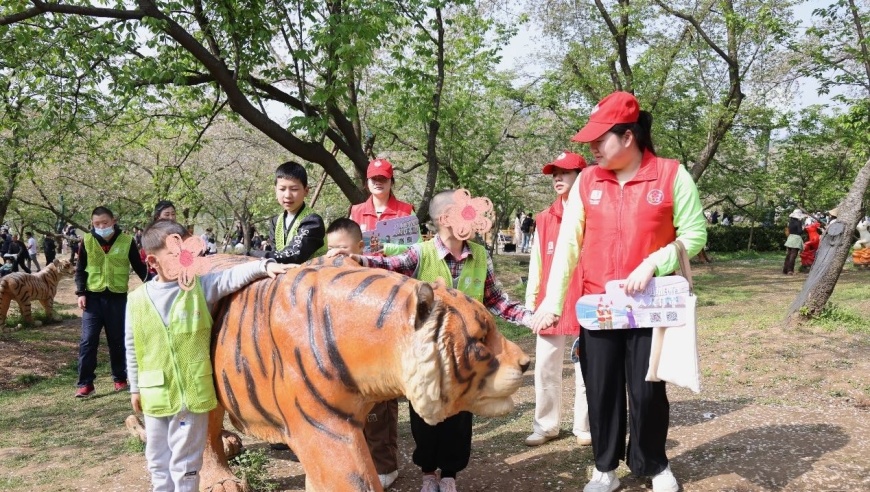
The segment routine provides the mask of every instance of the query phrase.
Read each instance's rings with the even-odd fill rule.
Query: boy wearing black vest
[[[267,257],[273,258],[279,263],[290,263],[299,264],[326,253],[326,229],[322,218],[304,203],[309,191],[306,169],[299,164],[291,161],[280,164],[275,173],[275,197],[285,211],[271,219],[269,228],[270,238],[275,247],[275,251],[266,253]]]

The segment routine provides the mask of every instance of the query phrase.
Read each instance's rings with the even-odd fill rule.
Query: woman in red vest
[[[398,218],[412,215],[414,211],[411,204],[400,201],[393,195],[392,188],[395,182],[392,165],[387,159],[377,159],[370,162],[367,171],[367,187],[371,195],[365,202],[352,206],[350,218],[359,224],[363,232],[374,230],[377,221]]]
[[[536,341],[535,396],[535,409],[532,434],[524,440],[527,446],[537,446],[558,437],[561,423],[562,374],[566,341],[578,336],[580,329],[573,307],[579,297],[579,285],[572,285],[566,298],[564,314],[556,325],[538,332]],[[563,207],[573,184],[586,164],[582,156],[569,152],[562,152],[555,161],[544,166],[542,172],[553,177],[553,186],[558,196],[551,206],[535,217],[536,231],[532,245],[526,297],[526,308],[536,310],[545,297],[547,281],[549,277],[563,213]],[[585,387],[579,363],[575,363],[575,390],[573,432],[579,445],[591,445]]]
[[[375,229],[377,221],[405,217],[414,214],[412,205],[398,200],[391,191],[395,181],[392,164],[387,159],[377,159],[370,162],[367,171],[367,187],[371,194],[368,200],[351,208],[350,219],[358,223],[363,232]],[[398,399],[377,403],[368,416],[364,431],[382,486],[387,489],[398,477],[398,445],[397,441],[398,411]],[[410,247],[382,243],[384,254],[397,254]]]
[[[625,278],[626,292],[632,294],[643,290],[652,277],[672,274],[678,267],[678,253],[672,242],[678,237],[691,258],[702,249],[706,241],[705,219],[695,184],[687,170],[674,160],[660,158],[655,155],[651,134],[652,116],[640,110],[636,99],[631,93],[615,92],[602,100],[592,111],[588,122],[572,140],[589,143],[598,165],[585,170],[572,188],[567,202],[553,263],[564,268],[551,271],[546,296],[537,313],[534,329],[552,325],[562,312],[567,286],[572,275],[579,275],[583,295],[604,293],[605,282]],[[586,349],[581,352],[581,365],[586,382],[595,469],[583,492],[611,492],[620,486],[615,471],[624,456],[634,476],[652,476],[653,492],[678,492],[679,485],[670,468],[665,449],[669,423],[669,406],[665,382],[647,382],[652,333],[650,328],[603,330],[582,330]],[[630,414],[629,445],[626,453],[626,386],[628,394]]]

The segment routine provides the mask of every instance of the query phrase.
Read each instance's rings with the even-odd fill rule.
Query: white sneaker
[[[652,478],[652,488],[653,492],[678,492],[679,488],[679,485],[670,468],[669,464],[664,470]]]
[[[382,486],[385,489],[389,488],[394,482],[398,476],[398,469],[392,472],[387,474],[379,474],[379,479]]]
[[[592,478],[588,484],[584,487],[583,492],[612,492],[619,488],[620,482],[614,471],[605,472],[601,472],[596,469],[594,469]]]
[[[589,432],[585,432],[578,435],[576,435],[576,441],[579,446],[590,446],[592,443],[591,435]]]
[[[441,478],[439,485],[439,492],[458,492],[454,478]]]
[[[422,482],[422,486],[419,492],[439,492],[439,486],[438,477],[434,475],[423,475]]]
[[[539,446],[549,441],[557,438],[557,435],[552,436],[548,436],[542,435],[536,432],[535,431],[525,439],[525,445],[530,446]]]

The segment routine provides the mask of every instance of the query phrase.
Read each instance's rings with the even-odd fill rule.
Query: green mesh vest
[[[274,234],[275,240],[275,251],[281,251],[286,247],[288,238],[291,239],[296,236],[300,224],[305,217],[316,212],[312,209],[303,205],[294,219],[289,234],[285,235],[284,222],[284,213],[280,214],[276,217]],[[311,258],[315,258],[321,256],[327,252],[327,245],[325,241],[319,249],[315,251]]]
[[[192,413],[203,413],[214,409],[217,405],[210,354],[210,346],[212,322],[199,277],[191,291],[181,290],[171,306],[168,326],[164,325],[163,320],[147,294],[145,284],[130,293],[127,308],[131,319],[136,320],[132,326],[138,371],[138,383],[143,413],[155,417],[174,416],[181,410],[182,403]]]
[[[86,289],[92,292],[102,292],[106,290],[117,293],[126,293],[128,289],[130,262],[129,261],[129,252],[133,238],[127,234],[119,233],[108,253],[104,252],[97,239],[90,233],[85,233],[84,238],[84,244],[87,257],[87,264],[85,269],[88,274]]]
[[[483,302],[485,282],[487,273],[487,256],[485,248],[473,242],[467,242],[472,254],[462,266],[459,278],[455,280],[453,279],[446,261],[438,257],[437,251],[433,239],[421,244],[422,250],[417,272],[416,279],[432,283],[440,277],[446,281],[450,280],[453,287],[461,291],[476,300]]]

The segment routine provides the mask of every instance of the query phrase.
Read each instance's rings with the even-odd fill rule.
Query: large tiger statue
[[[205,453],[201,486],[204,490],[223,491],[247,490],[233,477],[227,465],[220,434],[225,410],[238,430],[267,441],[287,443],[298,456],[306,474],[307,492],[383,491],[363,435],[364,418],[375,402],[405,396],[427,423],[435,424],[463,410],[486,416],[502,415],[514,409],[511,396],[519,387],[530,360],[517,345],[502,336],[485,306],[456,290],[421,282],[392,272],[363,268],[346,258],[327,259],[319,258],[273,280],[264,278],[224,300],[216,313],[212,351],[214,378],[220,406],[210,415],[208,446]],[[226,267],[227,260],[218,260],[214,268]]]

